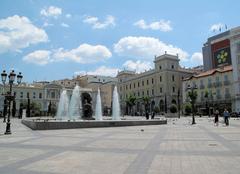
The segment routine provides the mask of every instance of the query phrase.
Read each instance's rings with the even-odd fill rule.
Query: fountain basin
[[[118,120],[120,121],[112,120],[105,120],[101,121],[91,120],[79,120],[73,121],[63,120],[43,119],[24,119],[23,118],[22,123],[33,130],[44,130],[63,129],[67,129],[86,128],[91,128],[110,127],[114,127],[129,126],[133,126],[152,125],[158,125],[167,124],[167,120],[166,119],[146,120]]]

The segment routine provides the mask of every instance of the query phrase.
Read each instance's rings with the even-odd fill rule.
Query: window
[[[140,96],[140,92],[138,90],[138,98]]]
[[[171,69],[174,69],[174,65],[170,66],[173,68]]]
[[[175,90],[175,87],[172,87],[172,91],[174,94]]]
[[[131,90],[131,83],[129,87]]]
[[[144,86],[144,81],[142,81],[142,86]]]
[[[128,85],[126,85],[126,90],[128,90]]]
[[[160,93],[162,93],[162,88],[160,86]]]
[[[154,79],[152,77],[152,84],[154,84]]]
[[[51,98],[55,98],[55,92],[51,92]]]
[[[140,84],[138,81],[138,86],[139,88]]]
[[[154,95],[154,89],[152,89],[152,95]]]
[[[27,98],[31,97],[29,96],[29,92],[27,92]]]
[[[160,76],[160,83],[162,80],[162,76]]]
[[[149,97],[149,90],[147,90],[147,94]]]
[[[135,82],[134,84],[134,89],[135,87]]]
[[[17,94],[15,91],[14,94],[15,98]]]
[[[175,81],[175,77],[176,76],[172,75],[172,81]]]
[[[224,75],[224,81],[228,81],[228,75]]]
[[[33,92],[33,98],[36,98],[36,94],[37,93]]]
[[[23,98],[23,92],[20,92],[20,98]]]
[[[159,67],[160,71],[162,68],[160,65]]]
[[[144,96],[144,91],[142,91],[142,96]]]
[[[147,80],[147,85],[149,85],[149,80]]]
[[[39,99],[43,98],[42,97],[42,93],[39,93]]]

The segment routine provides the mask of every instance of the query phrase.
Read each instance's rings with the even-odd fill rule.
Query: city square
[[[97,0],[80,1],[68,0],[1,0],[0,5],[0,174],[153,174],[239,174],[240,168],[240,27],[237,13],[240,3],[226,0],[215,2],[206,0],[192,1],[133,0],[129,1]]]
[[[197,125],[191,125],[191,117],[183,117],[179,119],[169,119],[167,125],[139,126],[128,127],[73,129],[38,131],[33,131],[21,124],[19,119],[12,120],[12,130],[13,132],[11,136],[0,135],[0,173],[23,174],[44,174],[67,173],[123,173],[127,174],[138,173],[144,173],[155,174],[162,173],[166,174],[170,173],[183,174],[190,173],[201,174],[226,173],[233,174],[238,173],[239,169],[240,137],[239,133],[240,125],[240,120],[233,118],[230,119],[230,124],[227,128],[223,123],[221,117],[219,126],[214,126],[213,118],[203,117],[196,117]],[[4,132],[5,127],[1,124],[0,131]]]

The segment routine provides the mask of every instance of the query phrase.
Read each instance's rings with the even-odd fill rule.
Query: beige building
[[[207,113],[206,109],[210,109],[210,112],[213,113],[213,109],[216,108],[223,110],[226,106],[229,110],[233,110],[235,105],[233,103],[234,95],[233,97],[234,92],[233,87],[233,77],[232,72],[233,74],[232,66],[226,66],[220,68],[209,70],[196,75],[194,75],[189,78],[184,79],[183,82],[183,102],[185,103],[190,101],[189,97],[188,96],[189,87],[197,86],[196,87],[195,91],[196,90],[198,95],[196,103],[197,108],[199,112],[203,112]]]
[[[181,68],[179,64],[179,60],[178,56],[172,55],[165,53],[165,54],[155,58],[154,62],[155,68],[151,70],[138,74],[134,72],[130,71],[122,71],[117,74],[118,80],[118,88],[121,104],[122,114],[127,114],[126,100],[129,95],[134,95],[137,99],[136,106],[134,106],[134,112],[142,114],[144,110],[142,98],[147,96],[150,97],[150,112],[155,108],[153,107],[158,106],[161,112],[169,112],[169,109],[172,104],[178,104],[178,101],[182,101],[182,95],[180,91],[182,91],[182,79],[190,76],[194,73],[191,69],[187,69]]]

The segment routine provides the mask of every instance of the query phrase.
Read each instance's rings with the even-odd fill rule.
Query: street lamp
[[[13,69],[9,74],[8,76],[7,74],[5,70],[1,73],[2,82],[5,86],[7,78],[8,77],[9,79],[9,84],[10,88],[9,93],[8,91],[6,95],[5,93],[5,98],[8,102],[8,108],[9,106],[8,112],[8,116],[6,125],[6,129],[5,134],[11,134],[11,129],[10,125],[11,125],[10,121],[11,109],[11,101],[15,100],[14,99],[14,95],[12,95],[12,86],[14,83],[16,75]],[[20,84],[23,77],[20,71],[19,74],[17,76],[17,83]]]
[[[191,100],[192,112],[192,124],[196,124],[195,119],[194,113],[195,109],[195,104],[197,97],[197,92],[195,91],[197,88],[197,86],[195,85],[191,86],[189,85],[187,89],[189,90],[188,95],[189,96]]]

